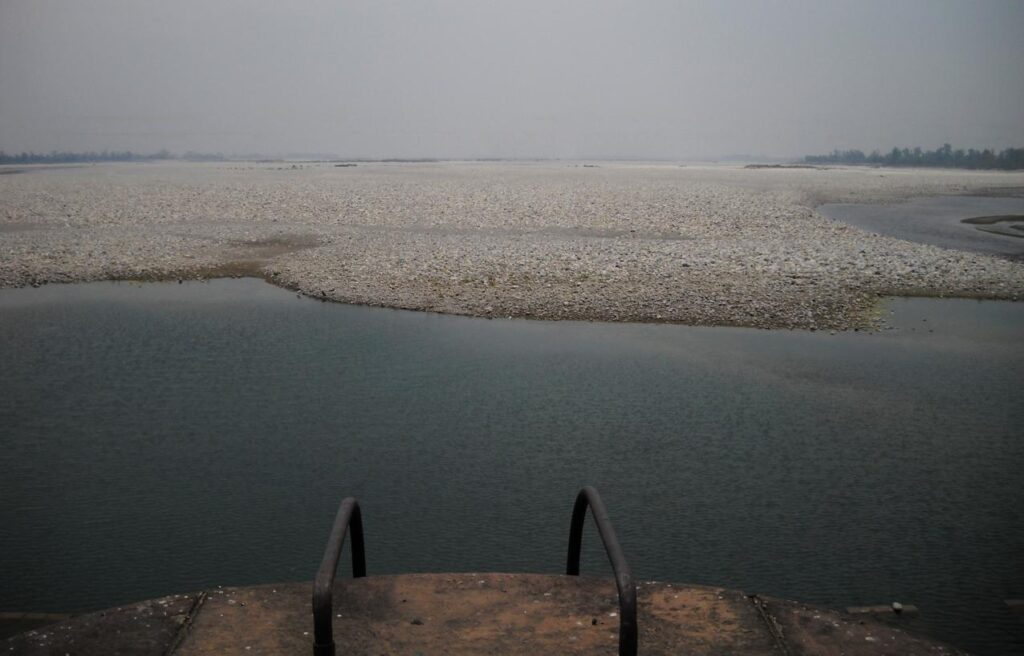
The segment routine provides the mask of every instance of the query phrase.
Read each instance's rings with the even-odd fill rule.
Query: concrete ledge
[[[906,605],[900,604],[898,605],[890,604],[886,605],[858,606],[845,608],[847,613],[856,615],[860,614],[877,615],[912,615],[917,614],[919,610],[915,605],[907,604]]]
[[[111,654],[138,655],[162,655],[168,653],[183,636],[190,617],[202,595],[196,593],[159,598],[58,621],[17,635],[0,643],[0,654],[56,655],[73,654],[77,656],[107,656]]]
[[[618,618],[617,593],[612,579],[529,574],[463,573],[378,576],[338,581],[334,589],[334,631],[338,654],[591,654],[617,654]],[[68,620],[0,642],[0,653],[159,656],[256,655],[311,655],[313,644],[310,582],[235,588],[218,588],[199,593],[165,597]],[[754,596],[723,588],[644,582],[638,584],[640,653],[666,654],[762,656],[895,655],[906,656],[964,654],[957,649],[909,634],[863,615],[852,616],[784,600]]]

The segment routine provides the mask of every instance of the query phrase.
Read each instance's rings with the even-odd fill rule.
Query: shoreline
[[[1024,299],[995,298],[987,296],[952,296],[924,291],[920,293],[880,294],[874,298],[866,310],[867,324],[850,328],[830,329],[752,326],[739,324],[696,324],[665,320],[609,321],[604,319],[491,316],[414,309],[367,303],[351,303],[306,294],[297,289],[278,284],[259,273],[237,271],[231,274],[188,277],[111,278],[57,283],[46,283],[34,286],[16,287],[0,287],[0,294],[6,291],[23,291],[53,287],[72,287],[80,285],[125,285],[140,289],[148,285],[168,285],[174,287],[185,284],[196,285],[226,281],[241,281],[246,280],[266,284],[280,292],[291,293],[303,300],[377,310],[388,310],[463,319],[522,321],[553,324],[560,323],[666,326],[709,329],[714,328],[785,332],[827,332],[832,335],[859,332],[866,335],[882,334],[897,327],[892,323],[890,306],[895,303],[921,301],[975,301],[981,303],[1021,303],[1024,307]]]
[[[824,202],[896,202],[926,195],[1024,195],[1024,174],[818,169],[780,170],[614,165],[583,169],[559,164],[468,164],[363,166],[341,170],[325,164],[287,172],[256,165],[242,172],[220,164],[99,165],[0,179],[0,288],[108,280],[166,281],[252,276],[318,300],[469,316],[822,330],[872,329],[877,301],[884,296],[924,296],[1024,300],[1024,262],[935,247],[865,232],[822,216],[815,208]]]

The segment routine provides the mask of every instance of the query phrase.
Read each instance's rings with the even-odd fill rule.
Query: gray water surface
[[[907,202],[895,204],[877,204],[843,203],[821,205],[816,209],[827,217],[873,232],[906,240],[935,245],[945,248],[1008,256],[1015,259],[1024,258],[1024,239],[1006,234],[997,234],[974,225],[963,223],[964,219],[983,216],[1024,214],[1024,198],[969,196],[937,196],[917,198]]]
[[[363,505],[370,574],[416,571],[561,571],[572,501],[577,488],[591,483],[600,489],[637,577],[728,586],[836,607],[902,601],[922,608],[914,627],[985,655],[1024,651],[1024,625],[1010,615],[1002,600],[1024,597],[1024,407],[1019,394],[1024,368],[1024,304],[950,300],[893,300],[888,331],[869,335],[564,322],[494,321],[319,303],[252,279],[178,285],[109,283],[0,291],[0,610],[75,612],[206,586],[312,579],[339,499],[355,494]],[[587,533],[583,569],[604,575],[608,568],[595,534]]]

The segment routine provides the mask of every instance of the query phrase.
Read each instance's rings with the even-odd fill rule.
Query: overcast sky
[[[792,156],[850,147],[887,149],[892,146],[1024,147],[1024,0],[729,1],[583,0],[319,1],[241,0],[0,0],[0,150],[102,149],[222,151],[226,153],[333,153],[349,157],[520,157],[693,159],[742,154]]]

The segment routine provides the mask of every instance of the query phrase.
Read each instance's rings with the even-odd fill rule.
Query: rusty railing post
[[[333,638],[333,606],[332,589],[342,548],[348,529],[351,525],[352,541],[352,570],[353,578],[365,577],[366,573],[364,541],[360,507],[356,499],[350,496],[341,502],[327,545],[323,559],[317,573],[313,588],[312,601],[314,621],[314,656],[335,656],[335,644]]]
[[[638,648],[637,604],[635,582],[604,505],[596,489],[587,485],[577,495],[572,514],[566,571],[567,575],[578,576],[582,541],[582,531],[588,505],[589,505],[614,573],[618,592],[620,615],[619,638],[619,656],[636,656]]]

